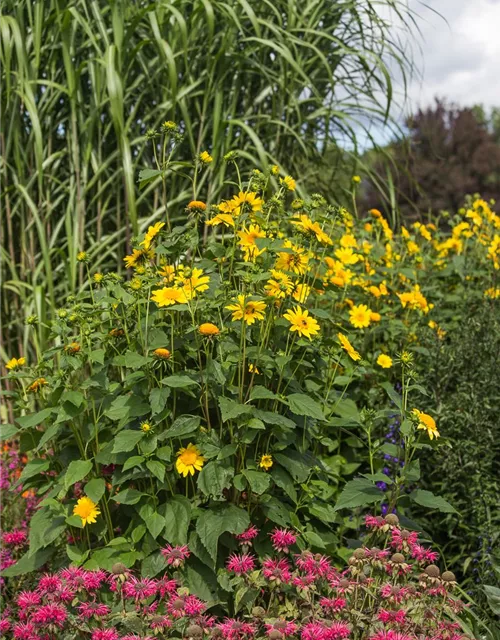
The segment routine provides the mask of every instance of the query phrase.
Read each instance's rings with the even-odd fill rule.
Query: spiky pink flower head
[[[281,619],[271,623],[266,623],[265,626],[266,632],[268,636],[274,631],[278,631],[285,637],[293,635],[297,632],[298,627],[296,623],[292,621],[288,621]]]
[[[435,563],[438,559],[440,555],[436,552],[428,549],[417,543],[410,548],[411,556],[419,562],[428,563]]]
[[[167,564],[175,568],[182,566],[186,560],[190,557],[189,549],[187,545],[177,546],[173,546],[167,544],[165,548],[161,550],[161,553],[166,560]]]
[[[337,621],[332,623],[325,629],[324,636],[325,640],[341,640],[349,637],[351,632],[351,628],[346,622]]]
[[[338,597],[336,598],[332,598],[322,597],[319,602],[320,606],[326,611],[334,613],[339,611],[345,608],[347,603],[346,599]]]
[[[204,612],[206,608],[206,603],[201,600],[197,597],[193,595],[186,596],[184,606],[185,614],[190,617],[198,616]]]
[[[41,627],[52,625],[61,628],[63,627],[67,617],[67,610],[62,604],[47,604],[40,607],[33,612],[31,619],[34,624]]]
[[[186,616],[193,617],[202,614],[206,608],[206,603],[193,595],[181,595],[177,593],[172,595],[170,600],[168,601],[167,606],[168,613],[174,618],[178,619]]]
[[[386,584],[380,589],[380,593],[382,597],[396,603],[401,603],[404,599],[408,597],[409,593],[408,588],[397,586],[399,585]]]
[[[365,518],[365,526],[370,529],[376,530],[381,529],[386,525],[385,519],[380,516],[367,515]]]
[[[201,615],[193,619],[193,623],[198,625],[205,629],[210,629],[214,627],[217,621],[214,616],[205,615]]]
[[[254,557],[250,554],[240,554],[240,555],[234,553],[229,556],[226,566],[228,570],[237,574],[244,574],[254,570],[255,566],[255,561]]]
[[[13,630],[13,637],[17,640],[36,640],[40,637],[37,634],[34,624],[31,622],[21,622],[14,625]]]
[[[241,544],[249,544],[252,540],[258,536],[259,530],[253,525],[252,525],[241,534],[237,534],[235,537],[237,541]]]
[[[347,593],[352,593],[357,586],[357,582],[349,580],[349,578],[344,575],[340,574],[332,578],[329,583],[331,588],[339,595],[343,595]]]
[[[157,600],[151,603],[152,604],[141,606],[143,607],[138,607],[141,616],[148,616],[155,615],[160,604]]]
[[[406,614],[405,610],[401,609],[394,611],[390,611],[383,609],[381,609],[378,614],[378,620],[386,624],[390,623],[394,623],[401,624],[405,621]]]
[[[113,628],[106,629],[95,629],[92,633],[91,640],[118,640],[119,636],[117,631]]]
[[[306,624],[302,627],[301,634],[301,640],[325,640],[325,634],[326,628],[324,624],[317,622],[311,622]]]
[[[391,554],[390,550],[385,549],[371,548],[365,548],[366,558],[370,561],[377,562],[379,563],[385,561]]]
[[[10,630],[11,624],[9,619],[7,618],[2,618],[0,621],[0,634],[4,634],[8,631]]]
[[[172,626],[172,620],[166,615],[162,616],[157,616],[152,620],[150,625],[152,630],[160,630],[168,628]]]
[[[332,568],[329,558],[320,554],[314,554],[309,551],[305,551],[295,556],[295,561],[296,565],[300,570],[317,578],[324,578],[331,577],[332,573],[337,571]]]
[[[239,640],[247,637],[252,636],[256,633],[256,629],[253,624],[234,619],[226,618],[223,622],[218,624],[217,626],[225,640]]]
[[[21,546],[25,544],[27,540],[27,535],[26,531],[18,529],[14,529],[13,531],[3,533],[2,537],[2,541],[5,545],[14,547]]]
[[[123,584],[122,589],[123,595],[128,599],[132,599],[137,602],[149,598],[157,593],[157,584],[155,580],[147,578],[138,579],[133,576],[129,576]]]
[[[38,585],[37,590],[44,595],[58,591],[62,586],[62,582],[58,575],[52,574],[45,574],[39,581]]]
[[[16,601],[19,608],[24,610],[25,609],[39,605],[41,601],[41,594],[36,591],[22,591],[17,597]]]
[[[178,584],[176,580],[168,578],[169,577],[165,576],[157,581],[158,592],[161,597],[163,597],[167,594],[171,594],[175,593],[178,587]]]
[[[295,587],[299,589],[306,590],[310,588],[316,581],[316,576],[309,574],[302,576],[295,576],[292,581],[292,583]]]
[[[99,618],[108,615],[111,611],[110,607],[104,604],[96,602],[84,602],[77,607],[79,612],[79,616],[86,619],[89,619],[93,617]]]
[[[277,584],[284,583],[290,583],[292,576],[290,569],[291,568],[289,563],[285,558],[277,559],[267,558],[262,562],[263,574],[266,579]]]
[[[414,531],[412,532],[405,530],[401,530],[394,527],[391,532],[391,539],[390,543],[392,547],[399,551],[404,550],[409,551],[418,541],[418,533]]]
[[[297,537],[294,532],[288,529],[283,529],[275,528],[270,535],[271,540],[273,546],[276,551],[281,551],[285,553],[289,553],[289,547],[296,543]]]

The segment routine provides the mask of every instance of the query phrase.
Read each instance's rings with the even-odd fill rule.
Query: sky
[[[461,106],[470,106],[482,102],[486,107],[500,106],[500,0],[429,0],[425,3],[419,0],[410,0],[410,5],[420,16],[418,22],[422,35],[417,41],[422,51],[416,51],[416,62],[421,72],[421,79],[412,82],[409,91],[409,107],[413,109],[431,104],[436,96],[445,97]]]

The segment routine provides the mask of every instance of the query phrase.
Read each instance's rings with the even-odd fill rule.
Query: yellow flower
[[[168,349],[164,348],[158,348],[153,351],[153,353],[157,358],[165,360],[170,358],[171,354],[171,353]]]
[[[266,290],[267,294],[276,298],[284,298],[292,292],[294,287],[293,281],[284,273],[276,270],[272,270],[271,273],[273,277],[269,279],[264,288]]]
[[[199,333],[205,336],[214,336],[219,334],[220,332],[219,328],[214,324],[210,323],[204,323],[199,326]]]
[[[327,256],[325,259],[328,269],[325,277],[326,281],[340,287],[345,287],[352,280],[353,273],[350,269],[345,269],[343,263],[342,263]]]
[[[352,307],[349,313],[350,319],[351,324],[356,328],[364,328],[369,326],[371,321],[371,311],[366,305],[362,304],[360,305],[356,305]]]
[[[163,307],[179,303],[187,303],[187,298],[183,290],[172,287],[162,287],[164,288],[152,291],[151,300],[156,303],[159,307]]]
[[[373,322],[377,322],[381,320],[381,315],[377,312],[370,311],[370,321]]]
[[[149,250],[151,245],[152,241],[165,225],[165,222],[156,222],[153,226],[149,226],[144,239],[139,245],[143,245],[145,250]]]
[[[361,359],[361,356],[354,348],[347,337],[341,333],[338,333],[337,336],[340,342],[342,347],[353,360],[356,361]]]
[[[310,286],[306,284],[297,284],[292,296],[297,302],[301,303],[305,303],[310,294],[311,290]]]
[[[355,184],[359,184],[361,181],[361,177],[357,175],[354,175],[352,178],[352,182]]]
[[[404,309],[407,306],[412,309],[419,310],[423,311],[424,313],[428,313],[431,307],[428,303],[426,299],[421,292],[419,285],[415,285],[413,289],[410,292],[406,292],[402,294],[397,294]]]
[[[142,422],[140,426],[141,430],[145,433],[147,433],[151,432],[152,428],[151,424],[148,422]]]
[[[204,465],[205,459],[197,447],[190,442],[186,448],[181,448],[178,452],[178,456],[176,462],[176,468],[179,474],[186,478],[189,474],[194,475],[196,471],[200,471]]]
[[[190,201],[187,206],[188,211],[195,211],[202,212],[206,210],[207,206],[203,201],[199,201],[195,200],[194,201]]]
[[[155,254],[153,250],[144,248],[139,250],[134,248],[132,254],[126,256],[123,259],[127,268],[131,268],[144,263],[154,258]]]
[[[282,185],[286,186],[287,189],[291,191],[295,191],[296,187],[296,181],[290,176],[288,175],[283,178],[280,181]]]
[[[419,429],[426,430],[430,439],[441,437],[437,429],[435,421],[431,416],[418,410],[419,409],[413,409],[413,413],[419,422],[417,428]]]
[[[374,208],[372,209],[370,209],[369,212],[374,218],[381,218],[382,216],[381,212],[378,210]]]
[[[256,192],[244,192],[240,191],[237,196],[233,196],[232,200],[229,202],[232,207],[235,215],[239,215],[243,206],[247,204],[253,213],[261,211],[264,203],[263,199],[258,197]]]
[[[47,386],[48,384],[47,380],[43,377],[35,379],[28,387],[26,391],[35,393],[40,390],[43,386]]]
[[[200,293],[208,289],[210,280],[209,276],[204,276],[202,269],[196,268],[191,269],[183,266],[178,268],[175,280],[176,285],[180,287],[187,300],[190,300],[196,297],[197,293]]]
[[[246,300],[245,295],[241,294],[237,296],[237,302],[226,306],[226,309],[233,311],[232,318],[233,321],[242,320],[249,325],[253,324],[256,320],[260,320],[264,319],[264,313],[266,306],[265,302],[259,301]]]
[[[96,517],[101,513],[96,504],[91,499],[85,496],[78,500],[76,504],[73,509],[73,515],[77,515],[81,518],[83,527],[87,524],[92,524],[96,522]]]
[[[250,373],[259,374],[260,374],[260,370],[252,363],[251,362],[248,366],[248,370]]]
[[[23,366],[26,362],[26,358],[25,357],[22,357],[18,358],[13,358],[8,361],[5,366],[7,370],[13,371]]]
[[[209,164],[213,161],[213,157],[205,150],[206,151],[201,152],[198,157],[200,161],[204,164],[208,165]]]
[[[273,175],[277,175],[279,173],[279,169],[278,165],[273,165],[271,168],[271,172]]]
[[[387,355],[383,354],[380,354],[377,359],[377,363],[380,367],[384,368],[388,368],[392,367],[393,362],[391,357]]]
[[[307,269],[309,259],[304,249],[295,245],[290,240],[285,240],[283,246],[284,249],[290,250],[286,252],[279,252],[277,260],[275,264],[276,269],[288,271],[301,275],[305,273]]]
[[[252,225],[247,229],[245,226],[242,231],[238,231],[237,234],[240,238],[239,245],[243,252],[245,261],[249,262],[250,261],[254,262],[258,256],[265,252],[265,248],[260,249],[255,241],[259,238],[266,238],[266,233],[257,225]]]
[[[360,260],[360,256],[355,253],[352,248],[348,247],[343,247],[335,251],[335,255],[343,264],[348,265],[355,264]]]
[[[93,279],[96,284],[100,284],[104,279],[104,275],[100,273],[95,273],[93,277]]]
[[[272,456],[268,454],[263,454],[265,455],[262,455],[259,463],[259,467],[262,468],[267,471],[269,469],[273,466],[273,461]]]
[[[357,246],[357,241],[355,237],[351,234],[350,233],[343,235],[340,240],[340,245],[345,248],[356,248]]]
[[[72,354],[78,353],[81,349],[80,345],[76,342],[71,342],[71,343],[65,346],[64,348],[65,352]]]
[[[175,277],[175,267],[171,265],[165,264],[164,263],[158,271],[158,274],[163,277],[164,281],[167,282],[173,282]]]
[[[205,221],[205,224],[211,226],[216,226],[222,224],[227,227],[235,227],[235,222],[233,216],[230,214],[226,214],[220,213],[215,216],[211,219]]]
[[[304,310],[298,305],[292,310],[290,310],[282,316],[291,323],[290,331],[296,331],[300,336],[304,336],[310,339],[320,331],[320,327],[317,321],[313,318],[309,316],[309,310]]]
[[[317,222],[313,222],[306,214],[301,214],[296,216],[290,221],[292,225],[296,226],[298,230],[305,234],[307,236],[315,236],[318,242],[330,245],[334,243],[329,236],[325,233]]]

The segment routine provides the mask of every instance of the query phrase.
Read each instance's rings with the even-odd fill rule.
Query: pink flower
[[[63,627],[67,617],[67,610],[62,604],[48,604],[40,607],[33,612],[31,619],[35,625],[41,626],[54,625],[60,628]]]
[[[277,551],[289,552],[289,547],[296,543],[297,537],[291,530],[275,528],[270,535],[273,547]]]
[[[310,574],[303,576],[297,576],[293,578],[292,584],[296,587],[300,589],[307,589],[316,582],[316,577]]]
[[[167,564],[175,568],[182,566],[184,564],[185,560],[189,558],[190,554],[189,550],[187,545],[177,546],[173,547],[168,544],[165,548],[161,550],[161,554],[163,555],[166,560]]]
[[[59,590],[62,586],[61,579],[57,575],[53,574],[45,574],[39,581],[37,589],[43,594],[53,593]]]
[[[54,594],[55,600],[62,602],[71,602],[74,598],[76,594],[75,590],[70,588],[67,586],[63,586]]]
[[[20,609],[25,609],[39,605],[41,601],[41,594],[35,591],[22,591],[17,597],[16,603]]]
[[[115,628],[110,628],[108,629],[95,629],[92,633],[91,640],[118,640],[119,636]]]
[[[151,623],[151,629],[155,630],[157,629],[161,630],[162,629],[168,628],[172,626],[172,622],[169,617],[165,615],[166,616],[157,616]]]
[[[411,548],[411,556],[420,562],[429,563],[435,563],[439,557],[438,553],[426,548],[416,542]]]
[[[381,516],[377,516],[367,515],[365,518],[365,525],[367,528],[376,530],[382,528],[386,525],[386,521]]]
[[[222,636],[227,640],[239,640],[246,637],[255,635],[256,629],[254,625],[234,619],[226,618],[224,622],[217,625],[217,627],[221,632]]]
[[[205,611],[206,607],[206,603],[201,600],[194,595],[190,595],[185,598],[184,609],[187,616],[193,617],[199,615]]]
[[[324,597],[320,599],[319,603],[322,608],[330,612],[337,612],[345,608],[347,601],[343,598],[328,598]]]
[[[326,640],[339,640],[343,639],[348,638],[351,632],[350,626],[346,623],[342,622],[333,622],[330,626],[325,629],[324,636]]]
[[[295,623],[283,620],[279,620],[272,623],[266,623],[265,626],[267,635],[270,635],[274,630],[279,631],[283,636],[287,636],[294,635],[296,632],[298,627]]]
[[[37,640],[39,637],[36,632],[34,625],[30,622],[25,623],[21,622],[14,625],[13,630],[13,635],[16,640]]]
[[[159,596],[163,597],[167,594],[171,594],[176,592],[178,585],[177,581],[169,578],[166,576],[158,580],[157,584]]]
[[[158,589],[156,581],[148,578],[138,579],[130,575],[123,584],[122,589],[124,596],[129,599],[133,599],[137,602],[141,600],[145,600],[150,597],[156,594]]]
[[[244,554],[238,555],[233,553],[229,557],[226,565],[228,570],[237,574],[243,574],[247,573],[251,571],[255,568],[255,561],[253,556],[249,554]]]
[[[175,593],[167,604],[168,612],[176,619],[186,616],[194,617],[203,613],[206,608],[206,604],[197,597],[192,595],[188,596],[176,594]]]
[[[273,582],[279,583],[289,583],[292,578],[289,562],[284,558],[276,560],[267,557],[262,563],[264,577]]]
[[[238,534],[234,537],[242,544],[249,543],[258,535],[259,531],[253,524],[248,529],[241,534]]]
[[[396,623],[400,624],[405,621],[406,611],[402,609],[395,611],[390,611],[383,609],[381,609],[378,614],[378,620],[384,623]]]
[[[418,541],[418,532],[410,532],[406,530],[400,530],[394,527],[391,532],[391,541],[390,543],[392,547],[399,551],[404,550],[408,550],[415,545]]]
[[[408,589],[397,585],[386,584],[380,589],[380,593],[382,597],[390,600],[399,604],[409,595]]]
[[[94,616],[98,618],[105,616],[111,612],[110,607],[101,603],[93,602],[85,602],[78,605],[79,616],[83,618],[89,619]]]
[[[305,551],[300,554],[295,556],[295,561],[296,565],[300,570],[316,577],[329,577],[334,570],[331,566],[330,560],[327,557],[320,554],[314,554],[309,551]]]
[[[12,546],[20,546],[24,544],[27,539],[27,535],[25,531],[17,529],[10,532],[3,533],[2,540],[5,545]]]
[[[11,625],[10,621],[6,618],[2,618],[0,621],[0,633],[3,634],[9,631]]]
[[[301,633],[301,640],[325,640],[326,636],[325,635],[326,628],[323,624],[316,622],[310,622],[303,626]]]

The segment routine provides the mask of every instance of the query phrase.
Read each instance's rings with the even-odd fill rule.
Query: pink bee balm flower
[[[39,605],[41,601],[41,594],[35,591],[22,591],[17,597],[16,603],[20,609],[25,609]]]
[[[159,596],[163,597],[167,594],[175,593],[178,587],[177,581],[169,578],[166,576],[158,580],[157,584]]]
[[[401,603],[409,594],[408,589],[397,585],[386,584],[380,589],[380,593],[382,597],[390,600],[397,603]]]
[[[25,623],[21,622],[14,625],[13,630],[13,637],[17,640],[35,640],[40,637],[37,635],[35,627],[33,623],[29,622]]]
[[[290,582],[292,578],[289,562],[283,558],[278,560],[267,558],[262,562],[263,574],[265,578],[272,582],[276,582],[277,584]]]
[[[293,578],[292,584],[296,587],[303,590],[308,589],[311,585],[315,584],[316,580],[315,576],[311,575],[312,574],[308,574],[304,576],[297,576]]]
[[[133,599],[137,602],[141,600],[145,600],[157,593],[157,585],[156,581],[148,578],[138,579],[132,576],[123,583],[122,590],[125,597],[129,599]]]
[[[337,612],[345,608],[347,603],[346,599],[342,598],[332,598],[322,597],[319,602],[320,606],[327,611],[332,612]]]
[[[217,625],[217,626],[225,640],[239,640],[253,635],[257,632],[255,626],[249,623],[233,619],[226,618],[224,622]]]
[[[278,620],[273,623],[266,623],[265,627],[267,635],[269,635],[274,631],[279,631],[283,636],[287,636],[294,635],[298,629],[297,625],[293,622],[282,620]]]
[[[367,515],[365,518],[365,526],[370,529],[379,529],[383,528],[386,524],[385,519],[380,516]]]
[[[416,542],[411,548],[411,556],[419,562],[430,563],[435,563],[439,557],[438,553],[424,547]]]
[[[253,556],[249,554],[244,554],[238,555],[233,553],[229,557],[227,563],[227,568],[228,570],[237,574],[243,574],[247,573],[251,571],[255,568],[255,561]]]
[[[115,628],[110,628],[108,629],[95,629],[92,633],[91,640],[118,640],[119,636]]]
[[[165,615],[166,616],[157,616],[151,623],[151,629],[156,630],[160,630],[171,627],[172,626],[172,622],[170,618],[169,617]]]
[[[5,545],[12,546],[20,546],[24,544],[27,540],[27,536],[26,531],[20,530],[12,530],[14,531],[2,533],[2,540]]]
[[[350,626],[346,623],[342,622],[333,622],[330,626],[325,629],[325,634],[324,636],[326,640],[341,640],[349,637],[351,632]]]
[[[289,547],[296,543],[297,537],[291,530],[275,528],[270,535],[273,547],[277,551],[289,552]]]
[[[206,607],[206,603],[201,600],[194,595],[190,595],[185,598],[184,609],[186,615],[192,617],[197,616],[201,614],[205,611]]]
[[[0,620],[0,633],[3,634],[10,630],[11,625],[10,621],[6,618],[4,618]]]
[[[187,558],[189,558],[190,554],[189,550],[187,545],[178,546],[172,547],[171,545],[167,545],[164,549],[161,550],[161,554],[163,555],[166,560],[167,564],[175,568],[182,566]]]
[[[110,607],[101,603],[93,602],[86,602],[78,605],[79,616],[86,619],[90,619],[94,616],[97,618],[102,617],[108,615],[111,611]]]
[[[323,624],[316,622],[311,622],[304,625],[301,631],[301,640],[326,640],[326,628]]]
[[[418,541],[418,532],[410,532],[406,530],[401,530],[394,528],[391,532],[391,541],[390,543],[392,547],[399,551],[404,550],[408,550],[415,545]]]
[[[335,571],[331,566],[330,560],[327,557],[320,554],[314,554],[309,551],[305,551],[300,554],[295,556],[295,561],[296,565],[300,570],[316,577],[317,578],[330,577],[333,571]]]
[[[378,620],[384,623],[396,623],[400,624],[405,621],[406,611],[402,609],[395,611],[390,611],[383,609],[381,609],[378,614]]]
[[[61,628],[63,627],[67,617],[67,610],[62,604],[48,604],[40,607],[33,612],[31,619],[35,625],[43,627],[49,625],[53,625]]]
[[[56,575],[49,574],[45,574],[39,581],[37,589],[43,594],[53,593],[59,590],[62,586],[62,582],[60,578]]]
[[[241,544],[250,543],[254,538],[258,536],[259,530],[252,524],[248,529],[241,534],[237,534],[235,537]]]

